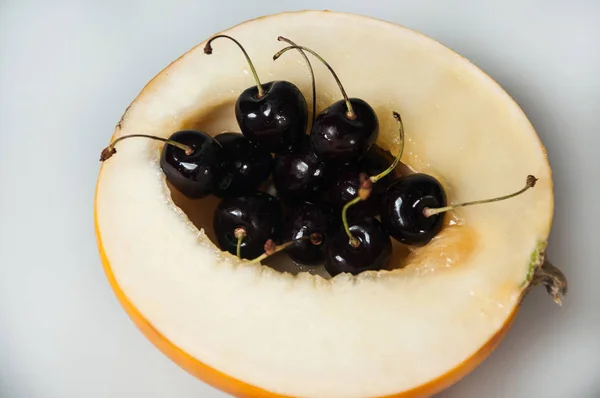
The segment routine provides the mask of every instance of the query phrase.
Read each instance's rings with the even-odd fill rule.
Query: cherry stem
[[[512,198],[521,194],[533,187],[534,187],[538,179],[532,175],[527,176],[526,183],[525,187],[518,191],[508,195],[490,199],[480,200],[474,201],[451,205],[445,207],[439,208],[427,208],[427,207],[423,209],[423,215],[426,217],[430,217],[434,215],[448,211],[460,207],[489,203],[500,201]]]
[[[398,112],[392,111],[393,115],[398,123],[400,144],[399,148],[398,153],[393,162],[388,168],[379,174],[375,176],[371,176],[370,179],[372,183],[375,183],[386,176],[396,168],[402,156],[404,149],[405,144],[404,135],[404,128],[402,120],[400,115]]]
[[[309,52],[323,63],[329,70],[333,76],[337,83],[344,98],[347,108],[346,117],[351,120],[356,119],[356,114],[353,109],[352,105],[337,75],[331,66],[318,54],[313,50],[303,46],[299,46],[293,45],[284,48],[278,52],[273,56],[273,59],[276,60],[284,53],[289,50],[294,49],[298,49]]]
[[[311,75],[312,83],[312,120],[311,125],[313,124],[316,116],[316,85],[313,68],[311,63],[304,51],[297,49],[303,57],[308,66]],[[282,36],[278,36],[277,40],[286,42],[291,45],[297,47],[297,44],[290,40]]]
[[[247,234],[245,230],[246,229],[239,227],[241,228],[236,228],[234,232],[234,236],[237,240],[237,246],[236,253],[237,257],[241,259],[241,246],[244,239],[246,238]]]
[[[273,241],[269,239],[265,244],[265,253],[254,259],[249,261],[251,263],[258,263],[272,255],[283,250],[284,250],[294,243],[295,243],[295,240],[290,241],[285,243],[281,245],[276,245]]]
[[[357,238],[353,236],[349,229],[349,225],[347,219],[347,212],[350,207],[360,202],[369,198],[372,190],[372,185],[380,180],[393,171],[398,164],[403,154],[405,140],[404,139],[404,128],[399,112],[392,111],[393,115],[399,126],[400,147],[397,155],[391,165],[384,171],[377,175],[369,177],[364,174],[359,175],[360,181],[360,185],[356,197],[345,204],[342,210],[342,219],[345,231],[350,240],[350,244],[354,247],[358,247],[361,243]]]
[[[133,134],[119,137],[103,150],[100,157],[100,161],[102,162],[108,159],[113,156],[116,152],[115,145],[119,142],[126,139],[131,138],[146,138],[155,140],[160,141],[165,143],[176,147],[184,151],[187,156],[189,156],[194,152],[194,148],[188,145],[183,144],[172,140],[160,137],[150,135],[140,134]]]
[[[265,253],[254,259],[249,261],[251,263],[258,263],[263,260],[276,253],[284,250],[296,242],[302,240],[310,240],[313,245],[317,246],[321,244],[323,239],[321,233],[313,233],[310,235],[301,237],[287,242],[283,244],[278,246],[274,241],[270,239],[265,243],[264,247]]]
[[[360,202],[362,200],[360,196],[358,196],[353,199],[345,204],[342,210],[342,219],[345,231],[349,238],[349,242],[351,246],[356,247],[360,246],[360,241],[354,236],[352,234],[349,228],[347,217],[347,212],[350,207],[355,204]]]
[[[210,38],[204,48],[205,54],[212,54],[212,48],[211,44],[215,39],[220,38],[226,38],[232,41],[240,48],[244,55],[248,63],[254,77],[258,91],[258,98],[262,98],[264,95],[264,90],[262,86],[255,68],[248,54],[242,45],[235,39],[227,35],[217,35]]]

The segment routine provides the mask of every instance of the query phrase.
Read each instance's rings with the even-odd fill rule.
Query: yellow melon
[[[310,105],[310,76],[299,52],[289,52],[274,63],[272,56],[285,45],[276,39],[281,34],[320,53],[332,64],[350,95],[367,100],[377,112],[381,124],[378,145],[394,154],[398,149],[397,129],[391,111],[401,112],[407,139],[402,162],[413,170],[433,174],[441,180],[451,202],[497,196],[519,189],[528,173],[539,179],[535,188],[511,200],[453,211],[453,222],[432,243],[407,254],[396,246],[395,269],[329,278],[309,273],[284,273],[261,264],[253,264],[220,251],[213,242],[210,220],[215,200],[210,198],[186,203],[167,184],[159,166],[161,143],[140,139],[121,141],[118,155],[102,164],[97,186],[95,209],[96,231],[100,253],[108,279],[122,305],[147,338],[183,368],[208,383],[236,396],[371,397],[391,396],[422,397],[439,392],[472,370],[495,348],[509,328],[521,301],[533,283],[544,282],[558,302],[567,288],[563,275],[543,259],[552,222],[553,208],[552,174],[543,145],[522,110],[496,83],[471,63],[437,42],[401,26],[361,16],[323,11],[282,13],[245,22],[224,32],[243,42],[264,82],[281,78],[294,82],[305,94]],[[135,99],[116,128],[113,138],[137,132],[165,137],[182,128],[199,128],[214,135],[226,130],[239,132],[232,107],[239,92],[254,84],[246,62],[233,42],[222,41],[214,43],[214,55],[204,55],[202,42],[159,73]],[[318,89],[317,110],[341,98],[330,72],[314,61]],[[196,209],[194,217],[181,209],[185,206]]]

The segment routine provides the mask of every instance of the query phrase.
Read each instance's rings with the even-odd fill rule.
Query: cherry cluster
[[[331,276],[346,272],[356,275],[364,271],[387,269],[392,250],[392,238],[406,245],[423,246],[439,233],[443,225],[445,212],[456,207],[505,199],[518,195],[534,185],[536,179],[529,175],[525,189],[504,197],[449,206],[441,183],[430,175],[419,173],[398,175],[397,169],[404,145],[404,130],[400,114],[392,113],[398,124],[400,148],[395,157],[375,146],[379,132],[379,119],[373,108],[364,99],[349,98],[332,67],[316,52],[282,37],[277,38],[289,44],[273,56],[274,61],[291,49],[300,51],[312,73],[312,66],[306,54],[311,54],[325,64],[338,84],[343,98],[316,114],[316,90],[314,76],[312,81],[313,109],[310,128],[307,102],[299,87],[288,81],[261,82],[247,52],[239,42],[230,36],[216,35],[207,42],[203,52],[213,54],[212,42],[221,37],[234,42],[244,54],[257,84],[243,91],[235,103],[235,114],[241,133],[226,132],[213,136],[198,130],[176,131],[168,139],[140,134],[126,135],[115,140],[102,152],[101,161],[107,159],[116,153],[115,144],[120,140],[133,137],[143,137],[164,141],[160,165],[168,181],[184,195],[190,198],[202,198],[212,194],[222,199],[215,211],[213,227],[220,248],[242,258],[257,262],[283,249],[294,262],[304,265],[323,264]],[[265,192],[269,181],[274,186],[275,196]]]

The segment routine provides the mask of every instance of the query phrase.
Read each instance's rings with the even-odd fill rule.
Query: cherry
[[[440,182],[431,176],[419,173],[405,176],[398,179],[390,186],[384,195],[381,218],[386,229],[396,240],[409,245],[421,246],[426,244],[438,234],[443,225],[444,218],[443,213],[455,208],[494,202],[508,199],[521,194],[534,186],[537,180],[534,176],[529,175],[526,180],[526,184],[524,188],[512,194],[495,198],[475,201],[446,206],[446,195]]]
[[[302,46],[288,46],[274,55],[275,60],[287,51],[294,48],[309,52],[321,61],[331,72],[339,87],[344,99],[334,103],[324,110],[316,118],[310,131],[311,143],[316,154],[323,159],[340,164],[351,164],[358,161],[368,150],[377,139],[379,128],[379,122],[376,114],[372,107],[365,101],[359,98],[348,98],[346,93],[338,77],[331,66],[319,55],[309,48]]]
[[[385,169],[376,175],[368,176],[365,172],[351,171],[341,175],[338,180],[330,189],[329,196],[329,200],[338,207],[343,206],[342,211],[342,219],[347,229],[346,214],[349,210],[351,215],[377,215],[379,211],[381,193],[389,182],[389,178],[395,174],[394,170],[399,163],[403,153],[404,145],[404,130],[402,121],[400,115],[396,112],[392,112],[394,117],[398,123],[399,129],[400,148],[394,160],[390,163],[379,153],[374,152],[370,159],[365,159],[362,165],[365,171],[373,172]],[[349,231],[348,236],[352,239]]]
[[[357,196],[360,185],[360,174],[363,173],[367,175],[376,175],[381,173],[388,169],[393,162],[394,158],[377,146],[373,146],[365,156],[358,166],[345,169],[331,185],[328,190],[328,197],[333,206],[341,210],[343,206]],[[375,216],[379,214],[380,210],[381,195],[392,181],[395,176],[395,171],[393,170],[388,174],[384,176],[378,183],[373,185],[373,189],[371,194],[367,200],[358,203],[349,209],[349,214],[353,216],[368,215]]]
[[[392,247],[390,236],[383,229],[380,222],[376,219],[371,217],[366,217],[352,222],[349,230],[354,238],[356,243],[349,239],[345,230],[341,229],[336,233],[331,236],[325,250],[325,268],[331,276],[346,272],[355,275],[368,270],[377,270],[386,269],[391,255]]]
[[[248,54],[239,42],[230,36],[222,35],[216,35],[209,40],[204,49],[205,54],[212,54],[212,41],[218,38],[226,38],[233,41],[241,50],[246,58],[257,85],[248,88],[241,93],[235,104],[235,114],[242,133],[253,142],[262,146],[271,153],[287,152],[296,148],[300,143],[306,131],[308,120],[308,113],[306,100],[297,86],[287,81],[272,81],[262,85]]]
[[[215,136],[215,140],[222,146],[221,157],[221,167],[219,181],[214,194],[219,197],[240,196],[256,190],[269,177],[273,161],[271,154],[263,148],[254,145],[244,136],[238,133],[226,132]]]
[[[418,173],[404,176],[394,181],[388,188],[382,199],[381,218],[383,225],[393,238],[406,245],[425,245],[442,229],[444,218],[443,213],[426,218],[422,210],[427,207],[435,208],[446,206],[446,196],[443,188],[437,179],[429,175]]]
[[[210,135],[201,131],[191,130],[183,130],[174,133],[167,139],[150,135],[136,134],[123,136],[117,139],[104,149],[101,156],[101,161],[105,161],[116,153],[115,145],[122,140],[130,138],[147,138],[166,142],[161,152],[160,165],[168,181],[185,196],[196,199],[204,197],[214,192],[220,174],[221,160],[221,145]]]
[[[319,205],[309,202],[305,202],[295,208],[291,214],[285,219],[283,236],[285,240],[294,240],[294,242],[286,252],[294,262],[305,265],[314,265],[323,261],[324,257],[324,248],[328,238],[334,226],[334,217],[332,209],[324,205]]]
[[[386,267],[391,253],[391,239],[378,220],[372,217],[357,218],[349,224],[347,214],[349,209],[360,202],[368,200],[373,190],[373,185],[377,183],[391,173],[400,161],[404,147],[404,133],[402,120],[397,112],[393,112],[393,116],[397,120],[399,127],[400,149],[393,162],[385,170],[378,174],[370,177],[364,173],[359,174],[360,179],[356,197],[345,204],[342,209],[342,222],[344,227],[331,237],[327,246],[325,254],[325,269],[333,276],[342,272],[348,272],[355,275],[366,270],[378,270]]]
[[[316,199],[323,190],[327,182],[327,166],[313,151],[307,138],[305,139],[301,147],[297,151],[286,154],[278,154],[275,156],[273,169],[273,181],[279,197],[294,201],[310,199]]]
[[[346,104],[340,100],[322,111],[316,118],[311,131],[311,142],[316,153],[321,157],[332,160],[337,163],[350,164],[359,160],[375,141],[378,135],[378,119],[373,109],[363,100],[356,98],[350,98]],[[354,117],[348,117],[347,104],[352,104]]]
[[[160,161],[161,168],[172,185],[183,194],[191,198],[202,198],[214,192],[220,173],[221,145],[211,136],[201,131],[185,130],[173,134],[170,139],[187,145],[193,148],[193,152],[189,155],[180,149],[171,145],[164,145]]]
[[[214,214],[213,227],[220,249],[235,254],[242,258],[252,259],[263,253],[265,243],[270,239],[278,242],[281,238],[282,222],[282,213],[281,206],[277,198],[261,191],[257,191],[241,197],[230,197],[223,200],[217,207]]]
[[[357,197],[361,183],[361,179],[368,174],[357,171],[344,171],[330,186],[328,190],[328,200],[337,210],[341,210],[345,204]],[[367,199],[356,204],[347,210],[350,216],[376,216],[379,212],[378,206],[380,201],[380,196],[372,192]]]

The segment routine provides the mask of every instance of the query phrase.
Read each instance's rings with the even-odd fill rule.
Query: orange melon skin
[[[147,339],[153,343],[161,352],[182,368],[197,378],[214,387],[233,396],[243,398],[286,398],[290,397],[273,393],[236,379],[201,362],[176,346],[151,325],[129,300],[118,284],[112,271],[110,262],[104,250],[98,224],[97,209],[94,205],[94,218],[95,230],[100,258],[107,278],[118,300],[130,318]],[[517,306],[503,326],[492,338],[473,355],[458,366],[445,374],[427,383],[410,390],[387,396],[381,398],[420,398],[429,397],[444,390],[464,377],[477,367],[500,343],[512,325],[518,308]],[[98,189],[97,185],[96,190],[96,202]]]

